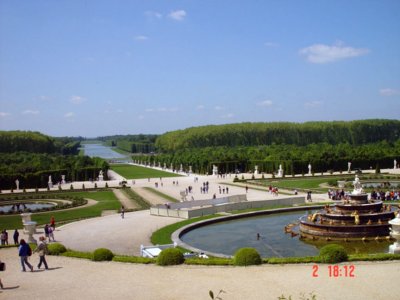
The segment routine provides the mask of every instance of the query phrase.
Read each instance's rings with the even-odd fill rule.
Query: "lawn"
[[[43,225],[49,222],[51,216],[55,216],[56,226],[58,221],[63,223],[86,218],[101,216],[102,210],[118,210],[120,206],[119,202],[112,191],[106,190],[107,191],[85,192],[77,192],[61,193],[59,194],[88,198],[98,201],[98,204],[88,207],[78,208],[70,210],[50,211],[51,212],[32,214],[32,221],[38,222],[38,225]],[[14,215],[12,216],[0,216],[0,229],[9,229],[22,228],[22,220],[20,215]]]
[[[142,179],[149,178],[172,177],[176,177],[180,176],[180,175],[173,173],[166,172],[149,168],[137,166],[126,164],[119,164],[117,165],[111,165],[111,169],[127,179]]]
[[[329,189],[325,188],[321,188],[319,185],[323,183],[327,183],[330,180],[336,180],[334,179],[340,180],[341,177],[333,178],[308,178],[296,179],[292,179],[284,180],[286,179],[274,180],[267,180],[259,181],[257,182],[265,186],[269,186],[270,185],[275,186],[282,189],[290,189],[307,190],[311,189],[315,191],[317,190],[323,192],[327,191]]]

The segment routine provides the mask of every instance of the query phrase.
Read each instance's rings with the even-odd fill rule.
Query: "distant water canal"
[[[305,211],[300,211],[288,213],[282,213],[239,219],[212,224],[197,228],[184,234],[180,239],[188,244],[201,250],[228,255],[233,255],[237,249],[244,247],[252,247],[256,249],[262,257],[286,257],[309,256],[318,255],[319,249],[327,243],[325,242],[311,242],[299,240],[299,236],[293,237],[289,234],[284,234],[284,226],[293,223],[297,222],[300,217],[309,212]],[[333,242],[343,245],[349,253],[387,253],[390,243],[386,242],[364,242],[347,243]],[[257,241],[257,233],[262,237]],[[297,233],[299,228],[294,228]]]
[[[111,147],[105,146],[101,144],[82,144],[84,150],[84,154],[91,157],[98,157],[106,159],[114,159],[120,161],[124,160],[122,161],[130,160],[129,158],[119,153],[114,151]]]

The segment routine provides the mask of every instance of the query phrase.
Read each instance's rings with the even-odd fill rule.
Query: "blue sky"
[[[245,122],[344,120],[375,118],[400,119],[400,1],[376,0],[348,1],[336,0],[294,1],[242,0],[218,1],[214,0],[180,1],[112,1],[96,0],[24,1],[2,0],[0,4],[0,130],[33,130],[56,136],[96,136],[118,134],[158,133],[200,125]]]

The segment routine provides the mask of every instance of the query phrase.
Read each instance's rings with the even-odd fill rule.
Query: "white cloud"
[[[333,62],[344,59],[364,55],[370,52],[369,49],[348,47],[344,46],[343,43],[339,42],[332,46],[321,44],[315,44],[305,48],[299,50],[300,55],[305,56],[308,62],[315,63],[321,64]]]
[[[263,107],[267,106],[270,106],[274,103],[270,100],[263,100],[265,101],[261,101],[256,104],[259,106],[265,106]]]
[[[156,11],[147,11],[143,14],[145,14],[145,16],[151,19],[161,19],[163,15],[160,13]]]
[[[318,107],[322,105],[324,103],[321,101],[311,101],[304,103],[304,106],[310,108]]]
[[[75,116],[75,113],[71,112],[69,112],[63,115],[65,116],[63,117],[67,118],[71,118]]]
[[[173,11],[168,14],[168,17],[176,21],[183,21],[187,14],[186,13],[184,10],[175,10],[177,11]]]
[[[36,98],[42,101],[47,101],[51,100],[51,97],[43,95],[40,96]]]
[[[139,36],[135,36],[135,40],[138,41],[145,41],[149,39],[147,36],[143,35],[137,35]]]
[[[38,110],[26,110],[22,112],[22,114],[29,115],[36,115],[40,113]]]
[[[218,111],[224,110],[224,108],[220,106],[215,106],[214,109]]]
[[[70,102],[74,104],[80,104],[86,101],[87,99],[83,97],[79,96],[73,96],[70,98]]]
[[[205,106],[203,105],[198,105],[196,108],[196,110],[201,110],[205,109]]]
[[[385,89],[380,89],[380,95],[385,96],[393,96],[400,95],[400,90],[398,90],[390,88],[383,88]]]
[[[140,120],[142,120],[146,118],[142,115],[139,115],[138,118]]]
[[[0,112],[0,117],[6,117],[12,115],[10,113],[6,112]]]

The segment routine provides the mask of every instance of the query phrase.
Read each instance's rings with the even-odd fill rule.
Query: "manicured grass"
[[[266,186],[272,185],[283,189],[311,190],[315,191],[326,192],[329,188],[321,188],[319,185],[323,183],[327,183],[330,180],[335,180],[335,178],[314,178],[306,177],[308,178],[296,179],[292,179],[284,180],[286,179],[274,180],[275,179],[267,180],[257,180],[257,183]],[[340,180],[340,177],[337,177],[337,180]]]
[[[111,165],[111,169],[127,179],[141,179],[150,178],[171,177],[177,177],[181,175],[153,169],[139,166],[124,164],[114,164],[116,165]]]
[[[32,221],[38,222],[38,225],[43,225],[49,223],[51,216],[55,216],[56,224],[60,222],[63,223],[86,218],[101,216],[102,210],[118,210],[120,206],[118,199],[115,196],[112,191],[106,190],[105,191],[87,192],[73,192],[59,193],[59,195],[67,195],[92,199],[98,201],[98,204],[88,207],[78,208],[70,210],[58,211],[54,211],[46,213],[32,213]],[[12,216],[0,216],[0,229],[9,229],[22,228],[22,220],[20,215],[16,215]],[[58,194],[53,194],[56,199]]]
[[[151,205],[150,204],[149,202],[148,202],[142,197],[131,189],[129,188],[123,188],[122,191],[128,197],[134,202],[137,203],[140,208],[140,209],[144,210],[145,209],[149,209]]]
[[[186,220],[166,226],[154,232],[151,237],[151,242],[153,245],[162,244],[170,244],[172,243],[171,236],[173,232],[186,225],[194,223],[199,221],[213,218],[221,216],[221,215],[216,214],[218,215],[212,215],[201,217]]]
[[[163,193],[156,189],[149,187],[145,187],[143,188],[163,198],[164,199],[168,200],[172,202],[179,202],[179,200],[168,195]]]

